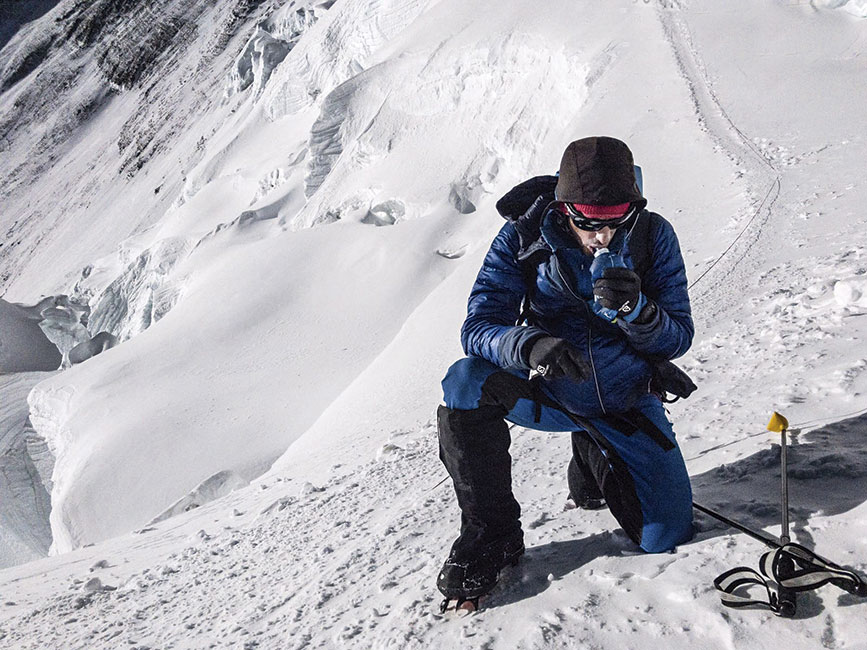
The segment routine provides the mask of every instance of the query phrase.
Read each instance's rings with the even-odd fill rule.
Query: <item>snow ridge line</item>
[[[731,243],[689,287],[692,288],[735,249],[744,236],[751,231],[752,236],[737,257],[730,257],[728,263],[720,267],[715,275],[716,279],[708,289],[698,295],[694,301],[703,307],[702,318],[707,321],[713,321],[718,314],[731,308],[739,297],[738,293],[721,287],[721,281],[736,273],[740,276],[746,274],[740,264],[748,255],[762,234],[781,192],[781,175],[771,159],[761,151],[731,119],[713,90],[707,72],[682,16],[683,7],[679,0],[660,0],[656,11],[665,37],[671,47],[678,69],[689,90],[699,125],[736,166],[744,166],[752,173],[765,178],[761,185],[768,188],[762,195],[755,191],[756,183],[746,185],[756,208],[744,227]],[[713,296],[712,302],[704,300]]]

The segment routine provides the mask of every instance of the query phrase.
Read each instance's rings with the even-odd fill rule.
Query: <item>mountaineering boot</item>
[[[602,492],[589,468],[581,458],[578,448],[583,441],[582,437],[587,436],[586,432],[578,431],[572,433],[573,447],[573,456],[567,468],[567,481],[569,489],[569,496],[578,508],[586,510],[597,510],[606,506],[606,502]]]
[[[520,531],[492,541],[469,546],[461,544],[462,538],[457,539],[437,578],[437,587],[446,598],[446,604],[450,600],[458,600],[458,607],[462,601],[472,601],[491,592],[497,583],[500,572],[505,567],[516,564],[524,552],[523,535]]]

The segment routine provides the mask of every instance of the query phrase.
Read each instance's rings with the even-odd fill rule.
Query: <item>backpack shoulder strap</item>
[[[521,270],[526,292],[522,305],[518,323],[529,322],[530,314],[530,305],[536,285],[536,277],[538,273],[539,266],[549,259],[552,253],[551,249],[541,235],[541,222],[550,202],[545,196],[540,196],[526,212],[514,223],[519,236],[520,246],[516,259]]]
[[[653,262],[652,255],[651,234],[652,226],[651,222],[653,213],[647,210],[642,210],[639,215],[629,233],[629,238],[628,243],[634,269],[639,276],[643,277],[645,273],[649,270]]]

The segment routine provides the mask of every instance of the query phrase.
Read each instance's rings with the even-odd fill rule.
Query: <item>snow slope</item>
[[[297,7],[256,7],[193,91],[172,91],[178,110],[166,112],[165,92],[178,78],[169,66],[150,91],[154,99],[126,115],[136,126],[159,113],[171,140],[131,180],[115,181],[117,160],[95,164],[85,151],[143,88],[121,89],[49,177],[94,175],[93,203],[124,193],[122,225],[101,209],[77,239],[74,214],[63,229],[33,221],[21,243],[38,252],[2,268],[8,293],[19,301],[62,290],[91,301],[92,317],[123,339],[119,346],[38,384],[29,396],[31,421],[55,454],[51,517],[54,557],[0,571],[0,643],[13,647],[542,647],[864,648],[864,603],[828,587],[801,599],[799,619],[787,622],[760,611],[722,609],[711,585],[716,574],[739,564],[755,565],[760,545],[699,517],[699,536],[670,555],[640,555],[605,512],[564,511],[568,436],[513,429],[514,481],[529,545],[527,556],[474,617],[443,620],[436,612],[435,575],[459,524],[456,506],[436,456],[434,414],[441,375],[459,353],[458,332],[469,287],[499,222],[492,205],[516,180],[555,169],[564,144],[581,135],[604,132],[627,140],[643,168],[649,203],[675,224],[687,259],[698,335],[683,364],[700,383],[699,393],[671,410],[699,500],[769,532],[779,532],[777,452],[763,427],[772,409],[782,410],[797,430],[791,451],[791,510],[795,540],[863,572],[867,567],[867,451],[867,387],[864,199],[865,28],[860,4],[756,2],[551,2],[544,12],[526,1],[344,0],[319,11],[299,37]],[[204,8],[187,50],[203,57],[211,25],[224,25],[228,4]]]

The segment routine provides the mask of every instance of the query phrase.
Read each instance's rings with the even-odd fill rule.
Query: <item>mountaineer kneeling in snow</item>
[[[438,410],[440,457],[452,477],[461,513],[461,531],[438,577],[438,587],[448,600],[471,601],[492,591],[502,567],[515,563],[524,551],[519,505],[512,494],[509,421],[527,428],[549,431],[571,431],[573,456],[567,472],[570,495],[580,508],[608,507],[628,536],[646,552],[664,552],[692,537],[692,496],[687,470],[662,404],[666,391],[685,396],[695,387],[669,360],[686,353],[694,334],[683,259],[673,227],[660,215],[646,210],[629,147],[612,137],[591,137],[570,143],[563,156],[558,177],[537,177],[519,185],[498,201],[497,208],[507,221],[493,241],[471,292],[461,340],[467,357],[452,365],[443,381],[445,405]]]

